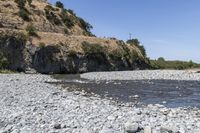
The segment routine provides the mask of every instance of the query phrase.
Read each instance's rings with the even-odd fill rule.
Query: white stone
[[[138,123],[127,122],[126,124],[125,122],[124,128],[125,126],[125,131],[128,133],[136,133],[137,132],[139,127]]]
[[[114,133],[114,131],[112,129],[104,128],[98,133]]]
[[[146,126],[144,129],[144,133],[152,133],[151,128],[150,126]]]
[[[83,133],[93,133],[91,131],[86,128],[83,128],[83,130],[82,128],[80,132]]]

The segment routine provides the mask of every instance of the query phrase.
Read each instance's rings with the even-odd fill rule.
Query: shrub
[[[37,36],[36,29],[32,23],[30,24],[28,24],[26,28],[26,30],[29,36]]]
[[[15,1],[18,5],[18,7],[22,9],[23,8],[24,8],[26,4],[26,0],[15,0]]]
[[[60,19],[55,15],[53,11],[54,11],[54,8],[52,6],[48,5],[44,8],[45,12],[46,18],[51,22],[57,25],[60,25],[61,23]]]
[[[76,15],[73,10],[69,9],[67,10],[71,15],[76,16]]]
[[[125,41],[117,41],[117,44],[122,48],[123,52],[122,53],[123,57],[128,58],[130,57],[130,50],[124,42]]]
[[[146,57],[147,56],[146,51],[143,45],[140,45],[140,43],[138,39],[129,39],[131,40],[127,40],[128,45],[129,44],[134,45],[138,48],[139,48],[139,49],[144,57]]]
[[[73,22],[71,17],[70,19],[70,16],[65,12],[67,11],[63,10],[60,15],[60,16],[62,20],[66,27],[67,25],[68,28],[72,28],[74,26],[74,22]]]
[[[80,23],[80,26],[90,35],[92,35],[91,30],[93,27],[93,26],[81,18],[79,17],[78,19]]]
[[[7,58],[4,57],[2,53],[0,53],[0,69],[7,69],[8,65],[8,61]]]
[[[112,51],[110,54],[109,52],[109,57],[113,60],[121,60],[123,56],[121,52],[119,50],[116,50]]]
[[[104,63],[108,61],[106,53],[106,49],[102,46],[99,44],[84,42],[82,44],[82,48],[87,58],[98,62],[99,63],[105,62]]]
[[[17,39],[25,43],[29,40],[29,35],[27,33],[23,32],[22,32],[18,34]]]
[[[77,56],[77,52],[73,50],[69,50],[68,53],[69,56],[72,57]]]
[[[18,13],[19,17],[21,17],[23,20],[28,21],[30,20],[29,15],[29,13],[24,9],[20,9]]]
[[[104,54],[105,52],[105,51],[104,47],[99,44],[92,44],[87,42],[83,42],[82,44],[82,48],[84,52],[86,55],[97,54]]]
[[[156,60],[159,62],[165,62],[165,59],[162,57],[160,57]]]
[[[57,1],[55,5],[57,7],[63,9],[64,7],[63,3],[59,1]]]
[[[27,0],[27,1],[30,7],[31,3],[32,5],[32,0]]]
[[[40,48],[44,48],[46,46],[45,43],[41,42],[40,41],[39,46]]]

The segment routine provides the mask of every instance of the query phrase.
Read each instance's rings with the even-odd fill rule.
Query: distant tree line
[[[188,61],[177,61],[179,60],[173,61],[168,61],[163,58],[164,57],[159,57],[158,59],[154,60],[150,60],[150,62],[152,69],[174,69],[178,70],[189,69],[196,68],[200,68],[200,64],[193,62],[192,60]]]

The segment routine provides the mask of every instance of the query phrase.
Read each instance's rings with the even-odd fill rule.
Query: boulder
[[[135,133],[139,130],[139,126],[138,123],[127,122],[126,124],[125,122],[124,128],[125,126],[125,131],[128,133]]]

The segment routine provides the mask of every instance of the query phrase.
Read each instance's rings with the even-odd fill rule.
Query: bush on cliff
[[[15,4],[16,2],[19,8],[18,16],[22,18],[23,20],[28,21],[29,21],[30,17],[29,19],[29,14],[25,7],[27,1],[28,1],[29,5],[30,5],[32,1],[31,0],[15,0]]]
[[[26,4],[27,1],[25,0],[15,0],[15,4],[16,2],[19,8],[24,8]]]
[[[63,3],[59,1],[57,1],[55,5],[57,7],[63,9],[64,7]]]
[[[62,20],[65,25],[66,26],[68,27],[66,28],[72,28],[74,25],[74,23],[71,17],[68,15],[66,10],[62,10],[61,14],[60,15],[60,16]]]
[[[44,7],[46,17],[50,22],[56,24],[56,25],[60,25],[61,23],[60,19],[58,17],[53,11],[55,11],[55,9],[50,5],[46,5],[45,9]]]
[[[8,64],[8,60],[3,56],[4,55],[0,53],[0,69],[7,69]]]
[[[76,17],[76,15],[73,10],[69,9],[67,11],[72,15]]]
[[[29,15],[29,13],[25,10],[27,9],[22,9],[24,8],[20,9],[18,13],[19,17],[21,17],[23,20],[28,21],[30,20]]]
[[[28,24],[26,28],[26,30],[29,36],[37,36],[36,29],[32,23],[30,24]]]
[[[115,61],[120,60],[124,57],[123,56],[122,52],[118,51],[120,50],[113,50],[110,54],[109,52],[109,57],[113,60],[117,60]]]
[[[141,45],[138,39],[131,39],[126,41],[128,42],[126,43],[133,45],[134,45],[139,48],[143,56],[146,57],[147,56],[146,51],[143,45]]]
[[[92,32],[91,34],[91,29],[94,27],[83,19],[79,17],[78,18],[79,23],[80,21],[80,25],[85,31],[88,35],[93,36]]]
[[[85,54],[88,58],[97,60],[97,61],[101,62],[105,60],[106,60],[106,49],[102,46],[99,44],[91,43],[87,42],[83,42],[82,44],[82,48]]]
[[[97,54],[105,54],[105,50],[104,47],[99,44],[95,44],[87,42],[84,41],[82,44],[82,48],[84,52],[86,55]]]

